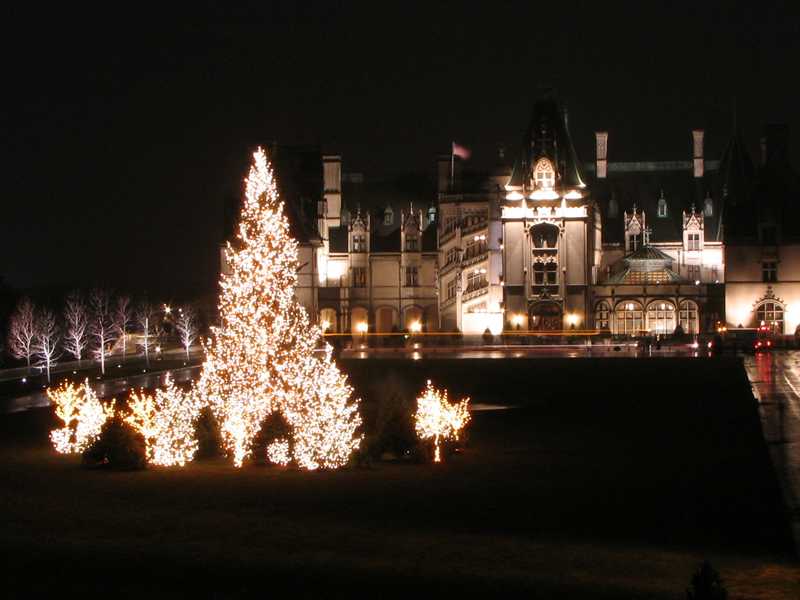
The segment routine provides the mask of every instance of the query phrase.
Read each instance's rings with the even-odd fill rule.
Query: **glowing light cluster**
[[[289,226],[265,152],[259,148],[246,181],[245,198],[236,241],[226,248],[228,271],[222,275],[219,308],[221,326],[213,329],[211,340],[205,345],[206,357],[196,391],[203,403],[211,407],[220,424],[223,443],[238,468],[251,453],[253,442],[265,417],[273,412],[282,413],[292,427],[292,459],[303,469],[335,468],[343,465],[361,441],[355,432],[361,422],[357,412],[358,403],[350,400],[352,390],[332,359],[329,345],[320,355],[317,348],[322,344],[322,331],[311,324],[307,314],[294,297],[298,266],[297,243],[289,236]]]
[[[268,461],[273,464],[281,466],[287,466],[291,461],[291,457],[289,440],[285,438],[278,438],[268,445],[266,451]]]
[[[420,439],[433,439],[435,450],[434,462],[441,462],[440,444],[441,440],[458,440],[460,433],[470,420],[468,409],[469,398],[465,398],[455,403],[449,403],[446,390],[439,390],[433,387],[432,382],[428,380],[426,388],[422,396],[417,399],[417,409],[415,415],[415,428],[417,435]]]
[[[48,397],[55,406],[56,415],[64,422],[64,427],[50,432],[50,438],[56,451],[60,453],[81,453],[97,439],[104,423],[115,414],[114,401],[104,406],[90,387],[87,379],[82,386],[76,386],[70,382],[65,382],[57,388],[47,390]]]
[[[164,387],[156,390],[154,395],[132,393],[128,403],[129,414],[124,419],[145,437],[148,463],[163,466],[183,466],[194,458],[198,445],[195,435],[195,423],[200,413],[201,405],[193,391],[183,391],[175,386],[169,374],[166,375]]]

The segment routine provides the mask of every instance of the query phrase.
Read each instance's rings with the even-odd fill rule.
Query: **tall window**
[[[595,328],[605,330],[609,330],[610,320],[610,308],[607,302],[602,301],[595,307]]]
[[[406,267],[406,286],[410,287],[414,287],[418,286],[418,267],[414,266]]]
[[[679,309],[679,323],[684,332],[688,334],[695,334],[699,333],[698,308],[696,303],[687,299],[686,301],[681,302]]]
[[[469,259],[487,252],[486,238],[485,234],[480,236],[476,236],[468,241],[465,247],[464,259]]]
[[[418,249],[418,239],[416,235],[406,235],[406,251],[412,252],[416,252]]]
[[[469,292],[484,288],[488,285],[486,278],[486,269],[480,269],[469,273],[467,277],[467,292]]]
[[[533,286],[556,285],[558,281],[557,274],[557,263],[553,261],[547,262],[538,261],[533,264]]]
[[[762,282],[777,282],[777,261],[762,261]]]
[[[652,303],[648,306],[647,317],[647,329],[652,334],[665,335],[672,334],[675,329],[675,308],[673,304],[668,302],[658,301]]]
[[[446,299],[451,300],[456,297],[457,289],[457,279],[453,278],[448,282],[446,292]]]
[[[639,335],[643,328],[643,313],[641,305],[636,302],[624,302],[617,305],[614,334],[622,335],[635,336]]]
[[[353,234],[353,252],[361,253],[362,252],[366,252],[366,234]]]
[[[710,197],[706,197],[704,204],[704,217],[713,217],[713,202]]]
[[[688,233],[687,236],[688,251],[700,251],[700,233]]]
[[[784,330],[784,308],[780,303],[773,301],[766,301],[759,305],[756,310],[756,317],[758,326],[764,325],[770,328],[774,333],[783,334]]]
[[[366,267],[352,267],[353,287],[361,288],[366,287]]]
[[[391,206],[387,206],[386,210],[385,208],[383,223],[385,226],[389,226],[393,225],[394,221],[394,214]]]
[[[700,281],[700,265],[688,265],[688,279],[693,282]]]
[[[552,164],[547,158],[541,158],[536,164],[533,172],[535,188],[543,190],[553,190],[555,183],[555,172]]]

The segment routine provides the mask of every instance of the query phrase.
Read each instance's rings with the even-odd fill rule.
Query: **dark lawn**
[[[466,450],[444,465],[387,464],[332,473],[304,473],[256,467],[235,470],[220,462],[196,463],[183,470],[153,469],[135,474],[81,471],[78,458],[54,456],[44,443],[50,417],[42,411],[4,417],[0,423],[0,506],[9,585],[19,594],[44,593],[62,589],[127,596],[274,596],[289,588],[311,596],[504,595],[534,597],[681,597],[697,562],[708,556],[728,583],[733,597],[795,598],[800,596],[800,570],[793,556],[789,528],[744,372],[735,360],[540,360],[354,361],[344,364],[368,408],[381,393],[416,394],[426,377],[472,396],[474,402],[520,404],[523,409],[475,413]]]

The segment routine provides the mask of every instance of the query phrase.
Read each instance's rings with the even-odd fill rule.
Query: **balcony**
[[[470,266],[481,262],[488,259],[488,249],[483,249],[482,251],[473,253],[471,255],[465,254],[462,260],[461,265],[463,269]]]
[[[462,226],[462,235],[466,235],[487,228],[488,224],[488,220],[482,220],[477,222]]]

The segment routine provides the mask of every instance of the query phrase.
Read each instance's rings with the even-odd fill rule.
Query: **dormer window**
[[[418,238],[415,236],[407,236],[405,241],[406,251],[413,252],[418,251]]]
[[[359,253],[367,251],[366,244],[366,235],[363,233],[357,233],[353,235],[353,252]]]
[[[432,224],[435,220],[436,216],[436,209],[434,206],[430,206],[428,210],[428,224]]]
[[[548,191],[555,189],[555,171],[551,162],[545,158],[541,158],[536,164],[533,171],[533,175],[534,189]]]
[[[657,206],[657,216],[660,218],[666,218],[668,215],[668,210],[667,203],[662,190]]]
[[[713,202],[711,197],[706,196],[704,203],[704,217],[713,217]]]
[[[394,224],[394,214],[391,206],[387,206],[386,211],[385,209],[383,223],[386,226],[390,226]]]

